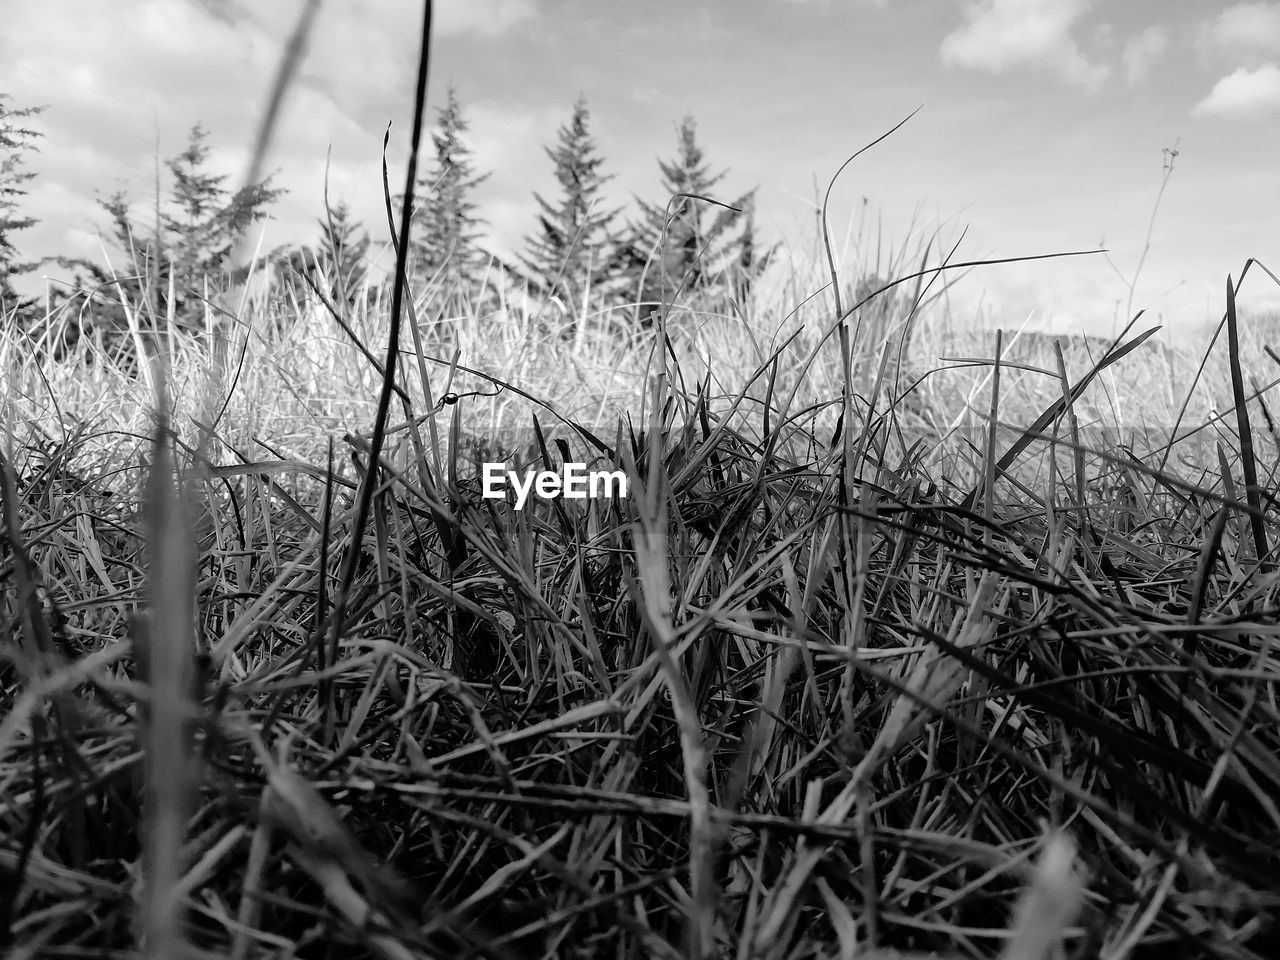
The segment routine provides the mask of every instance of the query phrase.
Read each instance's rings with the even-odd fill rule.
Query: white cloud
[[[467,33],[493,36],[504,32],[514,26],[535,16],[536,6],[534,0],[443,0],[437,6],[437,15],[433,28],[443,36]],[[383,3],[376,3],[374,9],[382,9]],[[404,5],[412,8],[417,5]]]
[[[383,0],[345,0],[323,6],[316,32],[322,32],[325,23],[340,36],[352,31],[359,35],[372,35],[381,38],[383,58],[392,53],[386,49],[389,38],[396,38],[397,46],[416,54],[421,28],[422,5],[417,3],[388,3]],[[538,15],[537,0],[437,0],[434,6],[433,40],[469,34],[493,38]],[[255,4],[253,16],[274,25],[275,31],[281,38],[297,17],[297,6],[278,2],[271,4]]]
[[[1071,29],[1088,7],[1090,0],[974,0],[967,4],[964,25],[944,38],[941,49],[943,63],[998,74],[1020,67],[1047,67],[1069,83],[1090,90],[1097,90],[1107,78],[1107,67],[1088,60],[1071,34]]]
[[[1148,76],[1155,65],[1169,49],[1170,43],[1168,31],[1162,26],[1151,26],[1129,40],[1125,45],[1122,56],[1126,82],[1132,85],[1140,82]]]
[[[642,84],[631,88],[627,97],[634,102],[648,106],[670,103],[673,98],[668,92],[653,84]],[[797,2],[797,0],[784,0],[784,2]]]
[[[1280,51],[1280,3],[1270,2],[1252,2],[1233,5],[1225,9],[1209,27],[1209,36],[1217,46],[1230,52],[1271,52]]]
[[[551,161],[546,158],[541,146],[558,126],[568,120],[566,111],[533,111],[517,105],[506,106],[490,101],[462,104],[463,115],[469,127],[466,139],[478,169],[482,171],[498,171],[508,166],[512,157],[530,158],[535,165],[544,163],[551,170]],[[425,142],[430,145],[429,137]]]
[[[832,0],[780,0],[784,5],[793,6],[815,5],[827,8],[833,6]],[[858,0],[862,6],[869,6],[878,9],[885,9],[888,5],[889,0]]]
[[[1219,80],[1208,95],[1194,106],[1192,116],[1256,117],[1269,112],[1280,112],[1280,66],[1267,64],[1255,69],[1240,68]]]

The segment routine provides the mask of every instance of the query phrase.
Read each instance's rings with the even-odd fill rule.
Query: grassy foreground
[[[819,316],[753,369],[699,365],[696,335],[725,319],[673,311],[667,358],[598,333],[541,336],[542,370],[633,371],[644,390],[599,390],[579,420],[517,411],[483,407],[516,394],[519,378],[465,381],[456,360],[471,321],[419,325],[418,349],[402,354],[405,396],[391,422],[369,523],[353,548],[356,491],[368,468],[368,436],[352,429],[330,455],[316,448],[351,411],[325,407],[371,363],[357,347],[290,329],[271,348],[251,322],[210,397],[203,376],[218,360],[198,336],[163,335],[170,394],[159,424],[147,411],[148,379],[94,351],[38,364],[6,341],[11,397],[4,464],[3,719],[0,723],[0,914],[11,957],[874,957],[898,949],[951,957],[1274,957],[1280,896],[1280,715],[1277,710],[1274,434],[1264,403],[1258,436],[1232,414],[1213,444],[1161,441],[1080,418],[1082,409],[1161,413],[1143,379],[1176,358],[1122,345],[1101,357],[1043,352],[997,367],[959,363],[943,396],[972,398],[965,417],[890,396],[885,377],[850,395],[846,429],[830,353],[842,321]],[[534,500],[523,510],[479,496],[469,449],[496,438],[554,468],[567,456],[631,476],[627,500]],[[529,359],[527,317],[490,318],[490,358]],[[1245,389],[1239,349],[1215,387]],[[767,305],[755,329],[739,318],[738,343],[768,336]],[[285,412],[310,413],[310,449]],[[639,413],[608,430],[610,403]],[[290,368],[289,343],[313,352]],[[451,397],[430,392],[445,368]]]

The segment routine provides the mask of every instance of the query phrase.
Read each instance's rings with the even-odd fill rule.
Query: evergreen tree
[[[639,295],[640,319],[649,323],[659,303],[668,302],[678,291],[695,292],[729,280],[742,294],[771,258],[775,250],[759,251],[754,226],[754,189],[729,204],[742,212],[674,195],[693,194],[708,197],[727,172],[712,174],[697,139],[695,118],[686,115],[678,129],[678,150],[675,160],[659,161],[663,192],[673,199],[669,224],[667,207],[636,199],[640,212],[620,253],[631,296]],[[740,221],[744,227],[736,240],[727,240],[727,235]]]
[[[722,172],[712,175],[696,137],[696,122],[688,114],[679,125],[677,157],[670,161],[659,160],[662,194],[673,198],[670,206],[650,203],[636,196],[639,217],[632,223],[626,251],[628,263],[627,278],[639,300],[642,320],[659,304],[672,298],[683,281],[685,291],[694,290],[703,278],[698,259],[706,204],[674,195],[681,193],[708,195],[726,174]]]
[[[581,310],[588,280],[601,286],[601,293],[607,295],[610,276],[615,266],[612,253],[616,244],[609,227],[619,211],[600,209],[601,189],[613,176],[601,176],[602,158],[597,155],[597,144],[588,132],[589,114],[585,98],[579,97],[574,106],[571,119],[559,129],[557,147],[544,149],[555,167],[555,177],[561,189],[560,201],[554,206],[535,192],[534,197],[540,209],[538,231],[528,239],[528,255],[520,259],[543,289],[561,298],[575,317]]]
[[[363,226],[352,218],[349,206],[341,201],[331,212],[330,218],[322,222],[323,238],[321,243],[322,261],[329,267],[328,274],[333,285],[335,297],[349,303],[365,283],[369,268],[368,253],[370,239]]]
[[[341,201],[324,217],[319,219],[320,235],[314,246],[298,246],[282,248],[273,255],[273,260],[283,271],[286,282],[297,281],[299,295],[309,291],[309,286],[301,277],[308,276],[337,307],[349,306],[357,300],[368,273],[368,249],[370,240],[362,225],[353,219],[347,202]]]
[[[431,134],[437,158],[434,169],[416,183],[411,246],[413,271],[419,278],[429,279],[439,274],[446,293],[471,292],[487,256],[479,246],[483,221],[476,213],[478,206],[472,198],[473,190],[486,181],[491,174],[477,174],[471,152],[464,139],[469,127],[463,115],[454,85],[449,84],[445,106],[439,110],[438,129]]]
[[[859,279],[851,289],[846,284],[845,309],[867,301],[860,309],[856,325],[863,347],[869,355],[876,357],[887,338],[895,338],[895,347],[890,357],[890,375],[895,376],[898,370],[899,346],[905,359],[909,356],[909,330],[898,327],[911,312],[912,303],[904,285],[891,287],[875,296],[876,292],[892,283],[890,278],[873,271]],[[905,343],[897,342],[902,335],[908,337]]]
[[[111,218],[113,240],[124,256],[109,270],[87,260],[58,258],[60,265],[83,270],[95,285],[111,284],[118,278],[133,306],[148,305],[159,318],[171,307],[181,324],[201,327],[205,294],[219,293],[237,279],[225,273],[233,246],[244,229],[270,216],[268,209],[285,191],[270,186],[271,177],[230,194],[222,185],[227,177],[208,174],[205,168],[209,154],[206,131],[198,123],[191,129],[186,150],[165,162],[173,180],[169,210],[160,209],[150,230],[136,227],[130,216],[127,194],[120,190],[98,203]],[[95,319],[105,326],[109,337],[122,331],[125,320],[116,295],[96,298]],[[174,290],[174,303],[169,303],[170,279]],[[86,280],[77,278],[77,289],[82,289]]]
[[[188,146],[182,153],[165,162],[173,178],[171,197],[176,214],[161,213],[161,222],[164,232],[156,242],[163,255],[167,246],[173,265],[174,280],[181,309],[201,295],[204,278],[214,275],[227,265],[237,237],[253,224],[268,217],[267,208],[283,194],[283,190],[270,188],[270,179],[243,188],[230,197],[222,185],[227,177],[210,175],[205,169],[210,151],[205,144],[207,133],[198,122],[190,132]],[[162,259],[160,275],[167,281],[166,264]]]
[[[23,169],[25,153],[37,149],[33,142],[42,134],[22,125],[22,121],[38,114],[44,108],[32,107],[16,109],[5,106],[8,95],[0,94],[0,316],[17,316],[34,306],[34,301],[21,299],[11,284],[14,278],[35,268],[37,263],[20,261],[11,235],[34,226],[39,221],[18,213],[20,199],[28,194],[25,186],[36,174]]]
[[[741,228],[736,239],[727,246],[724,264],[721,269],[720,274],[740,300],[748,297],[757,279],[773,261],[780,247],[778,242],[762,248],[756,231],[755,220],[756,192],[754,188],[734,205],[741,207],[742,213],[734,216],[741,222]]]

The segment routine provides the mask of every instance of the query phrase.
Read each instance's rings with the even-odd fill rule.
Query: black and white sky
[[[517,251],[532,224],[534,190],[554,196],[551,162],[544,153],[579,93],[586,96],[617,204],[636,193],[659,202],[657,159],[672,156],[679,118],[692,113],[712,167],[729,169],[723,199],[757,185],[761,228],[811,255],[815,181],[823,187],[845,158],[919,107],[924,107],[902,130],[855,161],[836,186],[830,222],[841,245],[866,197],[887,241],[914,249],[908,226],[953,240],[967,229],[961,257],[1006,257],[1108,246],[1111,255],[986,268],[961,282],[958,300],[985,303],[1005,325],[1108,332],[1143,248],[1161,180],[1164,147],[1179,146],[1175,171],[1162,201],[1133,303],[1178,330],[1221,314],[1225,280],[1251,256],[1280,269],[1280,3],[1176,0],[438,0],[431,92],[434,107],[452,80],[465,107],[478,166],[493,173],[478,195],[497,252]],[[17,238],[26,258],[61,253],[101,258],[105,217],[93,199],[124,188],[147,218],[156,157],[177,154],[197,119],[209,129],[214,168],[238,184],[297,0],[0,0],[0,86],[15,106],[48,105],[35,124],[43,133],[26,210],[42,222]],[[421,5],[407,0],[327,0],[268,164],[288,193],[268,228],[265,246],[314,238],[328,150],[331,195],[348,200],[379,243],[385,240],[379,169],[383,131],[392,122],[393,183],[399,185],[410,119]],[[1260,309],[1280,305],[1280,291],[1253,271],[1241,300]]]

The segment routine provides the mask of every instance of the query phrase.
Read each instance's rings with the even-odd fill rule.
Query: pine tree
[[[271,177],[230,194],[222,185],[227,177],[211,175],[205,169],[209,154],[206,132],[198,122],[190,131],[187,148],[165,162],[173,180],[170,195],[170,210],[158,210],[153,228],[138,228],[131,219],[127,195],[120,190],[98,203],[111,219],[113,239],[124,257],[109,270],[84,259],[57,258],[61,266],[83,270],[95,285],[109,284],[112,290],[117,278],[134,306],[148,305],[158,318],[172,308],[181,325],[200,326],[205,295],[219,292],[237,278],[224,275],[236,238],[249,226],[269,217],[269,208],[285,191],[270,186]],[[125,322],[115,293],[96,299],[95,317],[110,337],[122,331]],[[175,302],[168,303],[171,277]],[[77,278],[77,290],[85,287],[84,277]]]
[[[528,254],[520,260],[544,290],[561,298],[573,316],[581,314],[588,282],[600,285],[601,293],[607,296],[615,242],[609,227],[619,211],[600,209],[601,189],[613,176],[601,176],[602,158],[597,155],[597,145],[588,130],[589,114],[585,98],[581,97],[575,102],[571,119],[559,129],[556,149],[544,148],[554,165],[556,179],[561,188],[561,197],[555,206],[535,192],[534,197],[540,209],[538,231],[527,240]]]
[[[741,228],[737,237],[729,246],[727,260],[722,269],[721,274],[739,300],[745,300],[750,294],[757,279],[773,261],[780,247],[778,242],[762,248],[755,226],[756,191],[754,189],[735,203],[743,210],[739,217]]]
[[[330,213],[330,217],[320,221],[322,235],[318,246],[320,263],[331,285],[331,295],[336,302],[347,304],[353,303],[365,283],[369,270],[368,252],[370,238],[362,225],[353,219],[348,204],[340,202]]]
[[[455,87],[450,83],[445,106],[439,110],[438,129],[431,134],[437,158],[435,167],[429,174],[419,179],[415,187],[416,201],[411,238],[412,265],[415,275],[423,280],[439,276],[444,290],[451,293],[471,293],[486,256],[479,246],[483,221],[476,213],[478,206],[472,198],[473,190],[489,179],[490,174],[477,174],[471,152],[464,139],[469,127],[463,115]]]
[[[230,196],[222,185],[227,177],[211,175],[204,170],[210,151],[205,144],[207,133],[198,122],[190,132],[188,146],[181,154],[165,162],[173,178],[171,198],[178,213],[160,215],[165,234],[159,239],[161,251],[167,246],[172,259],[175,286],[179,294],[179,305],[183,308],[202,294],[203,280],[226,267],[237,237],[249,227],[269,216],[266,208],[283,194],[283,190],[270,188],[270,179],[243,188]],[[166,265],[162,260],[160,274],[167,282]]]
[[[861,303],[856,325],[863,347],[873,358],[877,357],[885,341],[891,338],[895,339],[895,347],[890,356],[890,376],[897,376],[900,346],[903,359],[909,359],[910,331],[899,326],[911,312],[911,303],[903,284],[892,288],[890,278],[873,271],[861,277],[853,288],[845,287],[846,309]],[[905,335],[906,342],[898,342]],[[884,287],[890,287],[877,295]]]
[[[209,151],[205,143],[208,134],[198,122],[190,132],[187,148],[181,153],[165,162],[173,180],[171,195],[177,213],[161,213],[162,234],[155,239],[159,250],[161,273],[167,266],[164,257],[167,248],[172,260],[173,278],[177,291],[198,290],[197,284],[216,264],[209,248],[215,243],[216,219],[226,193],[221,187],[222,178],[203,171]]]
[[[650,323],[657,306],[672,299],[678,291],[696,292],[730,280],[741,294],[773,255],[773,250],[759,252],[754,227],[754,189],[730,203],[742,212],[675,195],[690,194],[714,198],[712,190],[725,176],[726,170],[712,175],[697,139],[695,118],[686,115],[678,129],[678,153],[673,161],[659,161],[663,193],[673,198],[669,224],[667,208],[636,198],[641,215],[634,221],[621,253],[632,296],[638,295],[640,320]],[[745,227],[736,240],[724,243],[727,233],[741,221]]]
[[[353,219],[346,201],[340,201],[326,216],[318,219],[320,234],[314,246],[302,245],[282,248],[274,253],[272,259],[283,271],[286,282],[297,281],[300,296],[311,289],[302,277],[309,277],[338,308],[356,303],[368,273],[368,249],[370,240],[362,225]]]
[[[0,94],[0,316],[19,316],[31,308],[35,301],[21,299],[11,284],[14,278],[35,268],[37,263],[20,261],[10,235],[33,226],[40,221],[30,217],[20,216],[18,210],[20,199],[28,194],[25,186],[36,174],[23,169],[25,154],[36,149],[33,142],[42,134],[20,124],[23,120],[37,115],[44,108],[32,107],[17,109],[6,107],[7,94]]]

